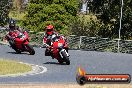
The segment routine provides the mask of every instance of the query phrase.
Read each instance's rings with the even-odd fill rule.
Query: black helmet
[[[9,25],[9,27],[10,29],[15,28],[16,24],[14,20],[10,20]]]

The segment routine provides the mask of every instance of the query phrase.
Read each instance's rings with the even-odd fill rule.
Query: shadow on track
[[[61,65],[67,65],[65,63],[61,63],[61,64],[57,62],[46,62],[42,64],[50,64]]]
[[[6,53],[13,54],[23,54],[30,55],[28,53],[24,52],[19,53],[15,52],[8,52]]]

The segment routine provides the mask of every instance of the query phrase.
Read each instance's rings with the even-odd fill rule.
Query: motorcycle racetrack
[[[20,62],[37,65],[47,69],[44,71],[40,71],[42,72],[31,75],[27,75],[13,76],[0,77],[0,83],[3,84],[14,84],[32,83],[76,83],[76,75],[78,67],[83,67],[86,71],[87,74],[124,74],[128,74],[132,75],[132,68],[131,70],[132,64],[132,54],[115,53],[109,52],[101,52],[89,51],[73,50],[69,50],[70,57],[71,63],[70,65],[62,65],[58,64],[57,60],[52,58],[48,56],[44,56],[44,54],[45,48],[35,48],[34,46],[35,51],[35,55],[27,55],[29,54],[25,52],[21,54],[16,54],[15,51],[8,46],[6,45],[0,45],[0,58],[8,59],[10,60],[14,60]]]

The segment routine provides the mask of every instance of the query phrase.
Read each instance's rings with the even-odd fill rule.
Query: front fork
[[[69,55],[66,49],[63,49],[59,51],[59,53],[61,57],[62,58],[63,58],[62,51],[63,53],[64,51],[69,58]]]

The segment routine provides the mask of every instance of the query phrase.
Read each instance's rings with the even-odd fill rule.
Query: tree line
[[[0,25],[5,24],[6,24],[6,20],[4,20],[8,18],[9,11],[11,10],[9,7],[13,8],[12,7],[21,12],[23,8],[21,7],[26,7],[24,9],[27,13],[23,19],[23,20],[20,21],[21,26],[36,32],[40,31],[44,31],[45,26],[49,24],[53,24],[58,32],[62,34],[69,35],[73,34],[77,35],[88,36],[105,37],[112,38],[118,38],[119,22],[120,17],[120,13],[121,1],[119,0],[28,0],[28,4],[25,6],[24,5],[26,4],[22,4],[23,2],[23,0],[18,0],[17,4],[11,5],[10,1],[14,2],[17,0],[1,0],[2,4],[0,4],[0,20]],[[132,31],[132,1],[130,0],[124,0],[123,11],[122,27],[121,32],[121,38],[124,39],[131,39],[132,34],[131,29]],[[80,10],[82,6],[83,3],[87,3],[87,10],[85,13],[81,13]],[[5,11],[3,11],[2,7],[6,7],[8,9]],[[5,14],[6,15],[1,15],[1,14]]]

